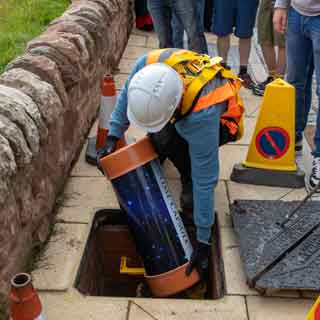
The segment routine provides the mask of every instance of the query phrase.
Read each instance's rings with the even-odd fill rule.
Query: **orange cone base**
[[[297,188],[301,188],[305,186],[304,177],[304,172],[299,169],[292,171],[288,171],[272,170],[248,167],[242,164],[236,164],[233,169],[230,179],[233,181],[240,183],[257,185],[261,185],[277,187]]]
[[[200,281],[200,277],[197,271],[194,269],[190,275],[188,276],[185,274],[188,263],[187,263],[173,270],[172,270],[165,273],[154,276],[144,276],[147,282],[153,295],[157,297],[165,297],[173,295],[187,289],[195,284]]]

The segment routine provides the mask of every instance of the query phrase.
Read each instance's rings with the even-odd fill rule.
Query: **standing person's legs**
[[[205,29],[204,28],[204,18],[205,4],[205,0],[195,0],[196,2],[196,8],[197,18],[198,28],[200,32],[200,33],[204,33]]]
[[[175,48],[184,48],[183,38],[184,36],[184,29],[182,24],[176,16],[176,14],[173,14],[172,20],[173,40],[173,44]],[[197,21],[198,29],[202,34],[204,31],[204,4],[205,6],[204,0],[197,0],[196,3],[196,7]]]
[[[278,51],[276,65],[276,75],[284,77],[284,76],[286,69],[286,59],[285,40],[285,36],[282,34],[277,33],[274,29],[272,29],[273,33],[274,41],[274,46],[278,48]],[[271,16],[271,21],[272,27],[273,27],[273,23],[272,18]]]
[[[286,68],[286,55],[285,44],[282,46],[279,45],[277,46],[278,48],[277,63],[276,68],[276,74],[280,76],[284,77],[285,72]]]
[[[314,17],[304,17],[304,23],[303,25],[305,34],[312,42],[312,48],[316,79],[316,92],[318,99],[318,106],[316,128],[314,139],[315,148],[312,152],[313,157],[312,170],[309,178],[306,182],[307,189],[310,191],[320,184],[320,99],[320,36],[320,16],[316,16]],[[312,75],[310,75],[310,88],[312,81]],[[316,197],[317,201],[320,195],[320,191],[318,191],[318,195]],[[310,93],[310,101],[311,99],[311,91]]]
[[[189,49],[195,51],[199,53],[208,53],[207,44],[203,31],[201,32],[198,27],[197,16],[196,8],[194,0],[171,0],[174,12],[184,27],[186,31],[188,38]]]
[[[233,31],[235,10],[235,0],[231,0],[227,1],[223,0],[215,0],[213,9],[212,22],[212,30],[214,34],[218,36],[217,45],[218,55],[222,57],[226,65],[227,61],[230,44],[230,35]]]
[[[276,56],[274,48],[273,25],[272,19],[273,15],[272,0],[262,0],[260,4],[258,15],[258,42],[262,48],[263,54],[266,64],[268,68],[269,76],[275,72],[276,68]]]
[[[183,38],[184,36],[184,29],[182,23],[179,22],[181,21],[177,18],[176,14],[173,14],[171,22],[172,29],[173,35],[172,34],[173,42],[173,47],[176,48],[184,48]]]
[[[315,16],[317,17],[313,17],[309,20],[310,30],[310,36],[312,41],[315,71],[316,79],[316,92],[318,99],[318,110],[317,117],[316,130],[314,140],[315,148],[313,151],[313,156],[320,158],[320,16]],[[320,161],[319,164],[320,167]],[[319,174],[320,176],[320,171]]]
[[[285,50],[284,35],[276,34],[274,30],[273,23],[273,10],[272,0],[261,0],[259,8],[258,17],[258,42],[262,48],[263,56],[267,66],[268,70],[268,75],[266,80],[254,85],[253,88],[253,93],[260,96],[263,96],[265,89],[266,85],[273,81],[277,77],[282,76],[283,78],[285,70]],[[276,54],[276,50],[275,46],[278,46],[278,57]]]
[[[153,25],[152,20],[147,8],[147,0],[135,0],[135,4],[136,22],[136,27],[142,30],[149,31],[151,31],[153,29]]]
[[[241,0],[237,0],[237,6],[236,25],[235,36],[240,39],[239,44],[240,68],[239,75],[243,81],[243,85],[247,88],[252,88],[253,82],[247,71],[248,63],[249,58],[251,49],[251,39],[253,34],[253,30],[255,23],[256,15],[259,3],[259,0],[249,0],[245,1]]]
[[[173,47],[172,34],[171,21],[172,13],[172,9],[168,0],[148,0],[147,5],[148,3],[148,9],[152,17],[155,30],[157,34],[159,41],[159,48],[168,48]]]
[[[205,0],[204,18],[204,29],[208,32],[212,30],[212,23],[213,5],[213,0]]]
[[[310,79],[310,74],[312,70],[312,61],[313,57],[312,50],[312,42],[303,33],[301,15],[293,9],[290,9],[288,16],[288,23],[286,35],[287,70],[287,81],[295,87],[296,91],[296,143],[302,140],[302,135],[306,125],[307,119],[311,104],[311,92],[310,88],[311,84]]]

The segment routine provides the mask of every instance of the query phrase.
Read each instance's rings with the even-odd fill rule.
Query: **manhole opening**
[[[85,249],[78,272],[75,287],[83,294],[93,296],[136,297],[152,297],[149,289],[144,279],[143,275],[129,275],[120,273],[120,265],[121,257],[126,257],[128,262],[128,267],[142,267],[141,260],[137,251],[126,221],[126,214],[120,209],[103,209],[96,212]],[[205,282],[205,291],[202,286],[197,285],[177,295],[170,297],[177,299],[217,299],[222,297],[224,293],[224,286],[223,265],[220,250],[220,241],[219,230],[217,221],[213,229],[215,241],[212,246],[209,268],[209,273]],[[195,241],[195,228],[190,218],[181,215],[192,243]]]

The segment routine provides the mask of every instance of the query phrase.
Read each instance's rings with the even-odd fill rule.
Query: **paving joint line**
[[[157,318],[149,312],[146,310],[141,306],[134,301],[130,300],[128,300],[132,302],[131,303],[135,305],[140,309],[146,314],[152,318],[154,320],[160,320]]]
[[[248,310],[247,296],[244,296],[244,300],[246,311],[247,319],[250,320],[249,309]]]
[[[126,314],[126,318],[124,319],[129,320],[131,308],[132,302],[129,298],[128,302]]]
[[[293,189],[290,190],[279,198],[276,200],[281,200],[287,196],[295,190]]]

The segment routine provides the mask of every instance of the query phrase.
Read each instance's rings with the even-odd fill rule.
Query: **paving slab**
[[[129,316],[129,320],[151,319],[155,320],[168,320],[172,319],[195,320],[213,319],[218,320],[248,320],[247,317],[245,305],[243,297],[230,296],[219,300],[206,301],[178,300],[154,299],[150,301],[146,299],[135,299],[133,304],[131,306]]]
[[[132,59],[122,58],[119,65],[120,72],[123,73],[130,74],[132,69],[136,62],[136,59]]]
[[[226,185],[225,181],[221,180],[220,180],[215,190],[215,209],[218,215],[220,228],[221,227],[227,227],[231,226],[231,217],[229,207],[229,202],[228,198]]]
[[[119,73],[115,75],[114,78],[117,90],[118,89],[122,89],[122,88],[124,85],[128,77],[128,74],[123,73]]]
[[[249,117],[256,117],[258,114],[262,100],[262,98],[258,96],[253,95],[251,90],[245,89],[247,88],[242,88],[240,92],[240,95],[243,101],[245,109],[245,115]]]
[[[147,38],[148,38],[145,34],[143,35],[131,34],[127,44],[129,46],[140,46],[145,47],[147,42]]]
[[[152,35],[154,36],[150,36],[148,37],[146,47],[154,49],[158,48],[158,43],[159,43],[157,38],[156,35]]]
[[[60,291],[68,289],[73,281],[75,272],[78,265],[86,238],[87,226],[79,224],[63,224],[57,223],[55,226],[54,232],[50,240],[47,248],[39,263],[38,268],[32,272],[33,283],[36,289],[41,290],[51,290]]]
[[[96,166],[87,163],[85,158],[87,146],[88,141],[86,141],[82,149],[78,159],[71,171],[70,176],[73,177],[103,177],[99,170],[98,170]],[[92,134],[93,137],[97,134]]]
[[[249,315],[250,320],[289,320],[300,320],[305,319],[313,303],[311,300],[299,299],[268,298],[264,297],[247,297],[247,303]]]
[[[245,158],[247,153],[247,146],[235,145],[226,145],[221,147],[219,152],[220,166],[220,175],[219,179],[224,180],[229,180],[234,164],[242,162]]]
[[[229,143],[229,145],[250,145],[251,141],[255,128],[256,122],[256,118],[254,118],[244,117],[244,133],[243,137],[239,140],[238,141]]]
[[[49,293],[40,293],[40,297],[43,307],[43,312],[47,319],[54,320],[68,319],[69,320],[122,320],[126,319],[128,303],[127,299],[123,299],[92,297],[85,297],[67,292],[63,294]]]
[[[286,188],[272,187],[264,186],[260,186],[248,184],[242,184],[230,181],[228,181],[227,184],[230,197],[230,203],[237,199],[260,200],[274,200],[281,199],[287,196],[291,193],[292,189]]]
[[[98,209],[101,209],[101,207],[97,207],[87,208],[80,209],[79,207],[67,207],[61,206],[58,210],[56,218],[57,222],[62,223],[73,223],[86,224],[90,223],[91,220],[95,213]]]
[[[151,51],[153,49],[146,47],[141,47],[131,46],[127,46],[125,52],[124,50],[123,58],[132,59],[137,59],[143,55]]]
[[[65,198],[63,206],[70,207],[91,208],[93,203],[97,207],[118,208],[118,203],[114,194],[111,183],[103,176],[97,178],[95,177],[72,177],[69,179],[65,189]]]
[[[237,238],[234,232],[231,228],[221,228],[221,243],[222,255],[224,266],[226,293],[226,294],[231,295],[258,295],[258,292],[256,290],[250,289],[246,282],[246,278],[243,270],[240,256],[239,245]]]
[[[302,188],[298,189],[292,189],[291,191],[281,198],[281,200],[288,201],[298,201],[303,199],[307,194],[305,188]]]

